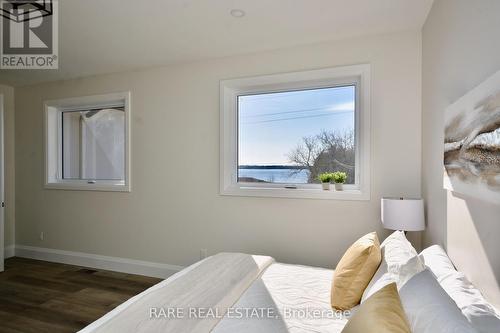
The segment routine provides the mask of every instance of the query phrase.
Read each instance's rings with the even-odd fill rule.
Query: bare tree
[[[321,144],[317,136],[310,136],[308,137],[303,137],[302,140],[303,142],[298,144],[296,148],[289,153],[288,156],[289,160],[297,165],[302,167],[305,169],[309,169],[314,166],[314,162],[322,151],[321,150]]]
[[[354,131],[347,131],[343,133],[324,131],[315,136],[304,137],[301,142],[288,155],[289,160],[298,166],[298,171],[305,169],[309,171],[309,182],[313,182],[317,181],[317,176],[323,172],[342,171],[348,173],[348,183],[353,183],[355,174],[355,154]]]

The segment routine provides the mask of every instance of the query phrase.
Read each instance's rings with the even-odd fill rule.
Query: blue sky
[[[302,137],[316,135],[323,130],[343,132],[354,129],[354,112],[355,90],[354,86],[339,87],[255,95],[240,96],[238,100],[239,124],[239,165],[282,165],[291,164],[286,156],[292,150],[302,141]]]

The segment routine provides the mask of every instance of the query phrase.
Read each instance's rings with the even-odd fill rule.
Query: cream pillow
[[[350,309],[359,303],[363,292],[373,276],[379,265],[381,260],[380,246],[376,231],[364,236],[358,240],[347,250],[335,269],[331,292],[331,306],[336,309],[341,310],[345,310]]]
[[[369,298],[362,304],[352,316],[342,331],[342,333],[365,333],[369,332],[386,333],[411,333],[407,319],[401,303],[395,283],[391,283],[378,291]]]

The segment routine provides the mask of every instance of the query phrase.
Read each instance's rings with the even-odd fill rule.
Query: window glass
[[[348,173],[347,184],[355,184],[355,113],[356,85],[337,87],[257,94],[238,96],[238,182],[299,184],[318,183],[317,176],[323,172],[342,171]]]
[[[123,108],[106,108],[83,111],[62,111],[62,179],[101,180],[124,180],[125,172],[125,113]]]

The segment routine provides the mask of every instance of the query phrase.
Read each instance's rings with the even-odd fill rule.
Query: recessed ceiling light
[[[245,12],[243,10],[237,9],[232,9],[230,12],[231,15],[236,18],[240,18],[245,16]]]

